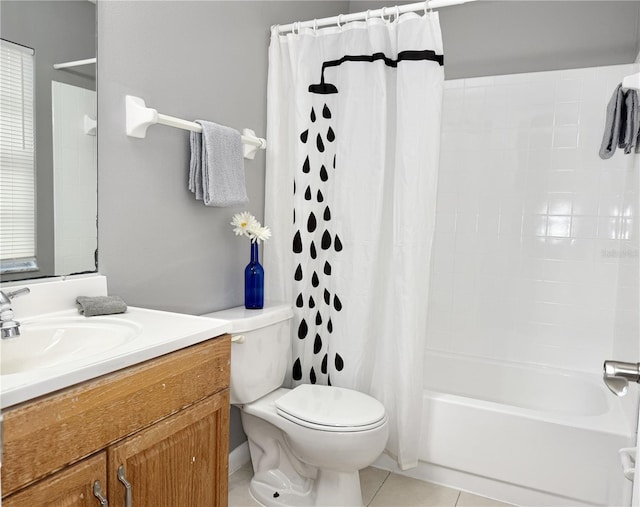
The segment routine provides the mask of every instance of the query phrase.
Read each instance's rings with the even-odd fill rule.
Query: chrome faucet
[[[608,388],[616,395],[621,397],[627,394],[629,381],[633,382],[640,383],[640,363],[630,363],[606,360],[603,366],[603,379]]]
[[[11,299],[31,292],[29,288],[23,288],[18,290],[9,292],[0,291],[0,335],[1,339],[5,339],[14,338],[20,336],[20,323],[14,320],[13,311],[11,307]]]

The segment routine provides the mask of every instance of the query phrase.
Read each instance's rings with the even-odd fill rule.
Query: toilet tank
[[[232,404],[242,404],[254,401],[282,386],[291,359],[291,320],[294,312],[289,304],[266,304],[261,310],[247,309],[243,306],[211,313],[203,316],[226,320],[232,323],[231,335],[237,339],[232,342],[231,359],[231,378],[230,395]]]

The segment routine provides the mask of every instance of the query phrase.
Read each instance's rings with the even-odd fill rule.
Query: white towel
[[[202,133],[191,132],[190,140],[191,152],[189,179],[189,190],[194,193],[197,200],[203,200],[205,205],[223,207],[246,203],[248,199],[245,186],[242,139],[240,133],[231,128],[202,120],[195,121],[203,127]]]

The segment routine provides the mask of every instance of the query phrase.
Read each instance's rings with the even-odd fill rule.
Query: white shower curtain
[[[411,12],[392,22],[378,18],[325,29],[304,29],[296,34],[280,35],[274,26],[269,51],[267,154],[265,221],[272,229],[274,239],[265,246],[264,259],[268,298],[293,303],[295,310],[292,341],[292,378],[295,383],[320,383],[357,389],[378,398],[387,408],[391,432],[387,450],[404,469],[417,465],[422,408],[423,365],[431,250],[434,227],[443,77],[441,36],[437,12],[423,16]]]

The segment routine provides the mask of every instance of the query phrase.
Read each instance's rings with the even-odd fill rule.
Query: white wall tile
[[[639,157],[619,154],[604,162],[598,156],[606,103],[623,76],[638,70],[638,65],[619,66],[457,80],[446,84],[433,277],[430,296],[428,346],[435,349],[487,357],[591,371],[616,350],[638,352],[638,186]]]
[[[578,128],[575,124],[570,126],[555,126],[553,134],[553,148],[574,148],[578,146]]]
[[[580,102],[568,102],[566,103],[559,103],[555,106],[554,123],[555,127],[562,126],[572,126],[580,124]]]
[[[578,165],[578,153],[577,149],[569,148],[556,148],[551,151],[551,169],[555,171],[575,171],[581,169]]]

